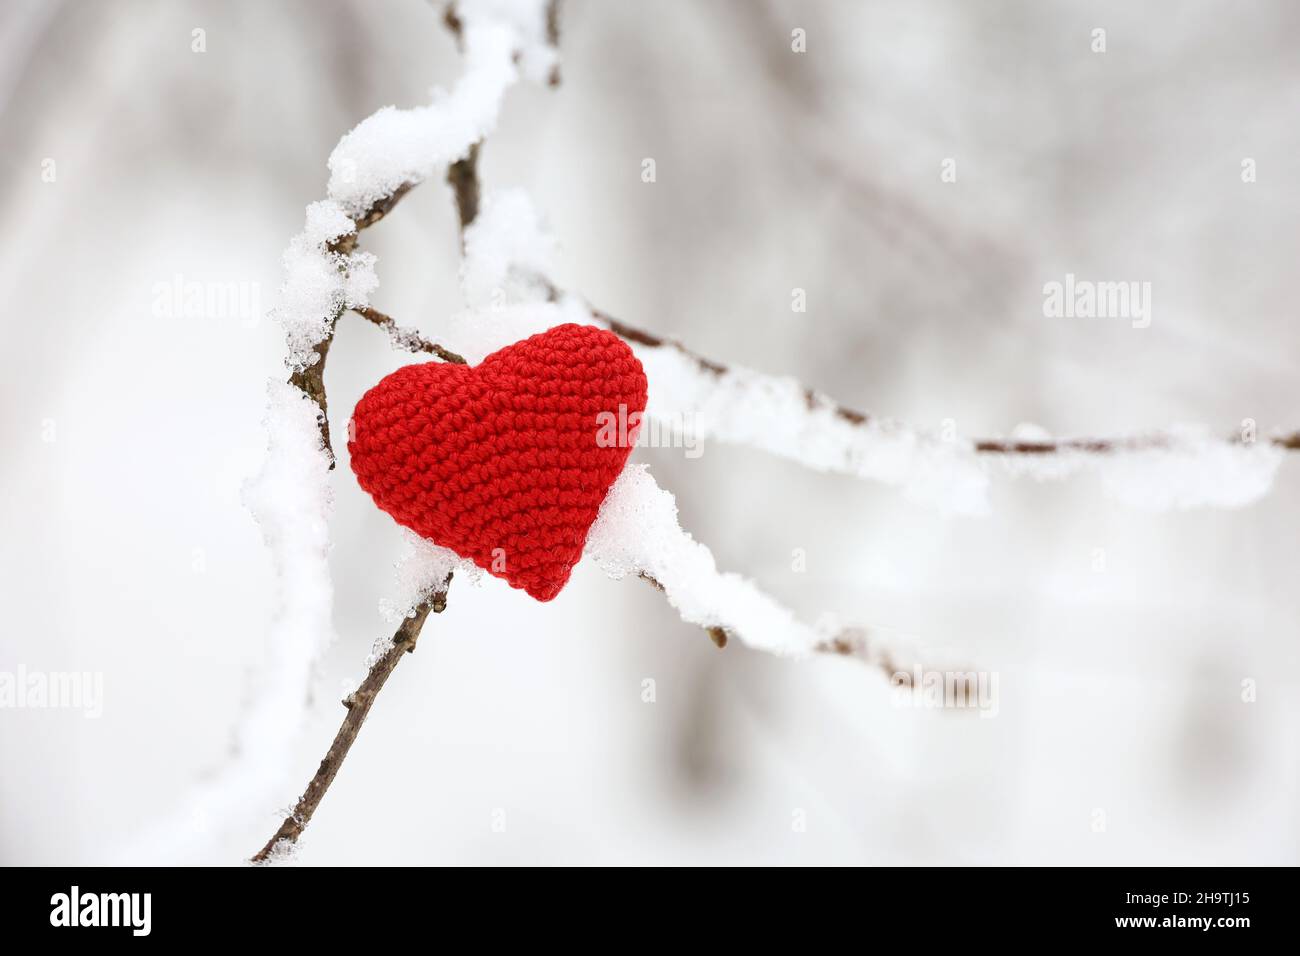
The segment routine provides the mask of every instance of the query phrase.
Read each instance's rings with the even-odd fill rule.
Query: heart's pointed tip
[[[542,584],[528,584],[522,585],[522,589],[530,596],[541,603],[547,603],[555,599],[563,589],[568,579],[566,574],[565,580],[558,582],[550,582]]]

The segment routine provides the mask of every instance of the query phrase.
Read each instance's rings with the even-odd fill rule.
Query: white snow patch
[[[406,552],[396,565],[396,594],[380,601],[380,613],[386,622],[397,626],[403,620],[414,615],[416,608],[437,590],[445,585],[449,575],[455,574],[457,579],[477,583],[481,581],[482,571],[472,562],[406,528],[401,528],[402,533],[408,547]]]
[[[819,471],[836,472],[877,480],[901,488],[906,499],[934,506],[950,513],[979,515],[987,512],[988,477],[967,442],[944,440],[886,420],[852,421],[838,413],[833,403],[821,396],[810,397],[799,381],[734,366],[717,373],[701,367],[694,358],[671,346],[632,346],[641,361],[650,383],[647,415],[671,428],[688,421],[697,440],[752,446]]]
[[[332,638],[332,586],[327,558],[330,544],[328,523],[334,501],[329,483],[330,460],[319,433],[320,408],[301,391],[285,382],[271,381],[268,386],[269,404],[265,424],[268,436],[268,453],[261,472],[245,486],[244,500],[263,532],[279,582],[280,606],[267,643],[267,659],[257,669],[252,705],[243,717],[236,739],[244,756],[276,758],[298,727],[302,701],[308,699],[311,671]]]
[[[539,82],[546,79],[557,60],[557,52],[546,43],[545,31],[546,0],[458,0],[455,11],[462,24],[464,71],[452,91],[433,89],[429,105],[407,109],[386,106],[367,118],[343,137],[329,158],[329,195],[354,219],[405,183],[416,184],[439,173],[443,167],[467,155],[470,148],[494,130],[504,94],[521,76]]]
[[[559,302],[527,302],[486,309],[474,309],[452,315],[445,324],[441,339],[445,345],[466,359],[469,364],[476,365],[493,352],[533,335],[566,323],[593,325],[591,313],[580,301],[571,297],[566,297]]]
[[[474,308],[499,307],[506,304],[544,299],[547,293],[546,284],[539,278],[551,274],[556,254],[556,244],[526,192],[518,189],[490,192],[484,199],[477,217],[465,233],[465,253],[461,269],[462,286],[467,302]]]
[[[1127,452],[1098,457],[1097,466],[1105,492],[1117,501],[1132,507],[1155,511],[1180,510],[1205,507],[1238,508],[1254,503],[1268,493],[1284,455],[1282,451],[1266,443],[1243,445],[1212,437],[1203,429],[1182,428],[1174,432],[1174,441],[1167,447]]]
[[[292,239],[282,258],[285,274],[279,301],[272,315],[285,331],[287,350],[286,365],[292,369],[303,369],[317,361],[314,346],[331,334],[333,320],[346,308],[365,305],[378,283],[374,254],[359,252],[346,255],[329,251],[329,242],[354,231],[355,225],[336,203],[326,200],[307,206],[305,230]]]
[[[470,148],[494,129],[503,95],[519,76],[512,58],[517,48],[516,31],[507,25],[475,20],[464,24],[465,70],[452,92],[434,90],[430,105],[408,109],[386,106],[368,117],[343,137],[329,158],[329,196],[355,218],[405,183],[418,183],[434,175],[445,166],[466,155]]]
[[[815,626],[807,625],[741,575],[719,571],[711,551],[680,527],[674,495],[658,486],[644,465],[629,465],[611,489],[590,532],[585,552],[609,576],[616,579],[644,573],[660,583],[668,600],[685,621],[705,627],[724,626],[742,642],[757,649],[780,655],[804,657],[837,633],[835,622],[826,617]]]
[[[558,52],[546,41],[546,20],[547,0],[458,0],[456,6],[457,14],[465,24],[472,27],[482,23],[504,25],[512,31],[517,55],[517,64],[523,76],[531,82],[542,83],[549,80],[552,69],[558,63]]]

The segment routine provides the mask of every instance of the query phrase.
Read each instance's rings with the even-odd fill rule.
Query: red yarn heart
[[[355,408],[348,445],[352,467],[362,488],[396,521],[543,601],[553,599],[567,582],[601,504],[627,460],[647,397],[647,381],[640,363],[626,343],[609,331],[568,323],[499,350],[475,367],[435,362],[407,366],[392,373],[365,394]]]

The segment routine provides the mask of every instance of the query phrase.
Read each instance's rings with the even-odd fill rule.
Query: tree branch
[[[442,585],[417,606],[411,615],[404,620],[392,638],[392,645],[374,664],[358,688],[342,702],[348,711],[327,753],[293,809],[261,850],[251,858],[250,863],[264,863],[272,860],[292,847],[307,827],[351,749],[378,694],[403,657],[414,651],[424,624],[430,612],[441,613],[445,608],[448,587],[451,579],[449,574]]]
[[[1027,441],[992,439],[980,439],[973,442],[974,449],[977,453],[993,455],[1046,455],[1072,453],[1103,455],[1125,452],[1162,449],[1171,445],[1168,436],[1158,433],[1150,435],[1099,439],[1080,438]],[[1267,443],[1283,450],[1292,451],[1300,450],[1300,432],[1264,438]],[[1226,441],[1235,444],[1245,444],[1240,435],[1229,437]]]
[[[481,191],[477,165],[482,142],[472,145],[467,155],[449,166],[446,178],[454,193],[462,241],[464,243],[464,230],[476,219],[479,208]]]
[[[289,376],[288,383],[304,392],[320,409],[318,421],[321,440],[329,461],[328,469],[333,470],[336,463],[332,447],[327,411],[327,398],[323,378],[326,361],[332,338],[327,336],[312,347],[317,360],[305,368],[296,370]],[[337,316],[329,323],[331,336]]]
[[[703,628],[706,632],[716,647],[721,650],[727,647],[731,631],[725,627],[716,625]],[[644,571],[638,572],[638,578],[646,582],[662,593],[666,593],[666,589],[662,583],[652,575]]]
[[[329,458],[329,469],[334,470],[336,461],[332,446],[328,415],[327,397],[324,382],[325,365],[336,324],[343,310],[332,314],[327,323],[325,336],[312,347],[316,360],[304,368],[293,370],[287,382],[304,392],[320,409],[319,427],[322,444]],[[389,195],[378,200],[354,222],[356,228],[351,232],[337,238],[327,244],[326,249],[333,254],[347,256],[355,250],[360,232],[383,219],[414,185],[405,182]]]
[[[1034,441],[1003,439],[971,439],[971,446],[976,453],[988,455],[1044,455],[1068,453],[1099,455],[1164,448],[1171,444],[1169,437],[1159,432],[1147,435],[1112,438],[1075,438]],[[626,323],[588,304],[592,317],[628,342],[648,348],[659,348],[673,350],[693,362],[701,372],[714,376],[721,376],[732,371],[728,366],[695,353],[678,341],[663,338]],[[866,413],[841,405],[822,393],[810,388],[804,388],[804,398],[809,411],[827,407],[838,418],[852,425],[865,426],[874,419]],[[1264,438],[1269,444],[1284,450],[1300,452],[1300,431]],[[547,280],[552,299],[558,299],[562,293]],[[1224,439],[1230,443],[1243,444],[1240,435]]]
[[[359,232],[377,223],[385,217],[396,205],[416,184],[412,182],[404,182],[391,193],[377,200],[361,216],[354,220],[356,230],[330,242],[327,247],[330,252],[346,255],[354,251],[359,237]]]
[[[1170,437],[1159,432],[1147,435],[1112,438],[1081,438],[1038,440],[1021,440],[992,438],[970,439],[969,446],[976,454],[991,456],[1039,456],[1069,453],[1097,456],[1121,452],[1159,449],[1171,445]],[[733,371],[729,366],[694,352],[678,341],[667,339],[623,321],[588,303],[587,307],[594,319],[628,342],[647,348],[674,350],[704,373],[718,378]],[[449,167],[447,179],[455,192],[463,242],[464,230],[476,219],[481,193],[478,165],[480,143],[463,159]],[[877,423],[901,427],[839,403],[815,389],[803,388],[803,398],[808,411],[829,410],[835,418],[854,426],[866,427]],[[558,50],[559,38],[559,0],[551,0],[546,10],[547,42]],[[1262,439],[1273,446],[1286,451],[1300,451],[1300,431]],[[447,22],[459,39],[461,26],[451,4],[447,10]],[[538,276],[554,302],[563,294],[546,276]],[[1241,435],[1225,438],[1229,443],[1244,444]],[[552,83],[558,83],[558,73],[552,76]]]
[[[254,863],[268,862],[297,842],[337,774],[377,696],[404,654],[413,652],[428,614],[444,611],[450,572],[440,586],[419,603],[393,636],[391,646],[375,661],[359,688],[343,702],[349,710],[324,759],[295,806],[266,845],[251,858]],[[305,393],[318,407],[320,438],[332,471],[336,463],[331,442],[324,370],[335,328],[344,308],[328,316],[322,338],[313,345],[314,361],[290,374],[289,384]],[[478,214],[479,194],[477,163],[480,144],[471,145],[466,156],[448,166],[448,180],[455,192],[462,233]],[[356,249],[360,232],[382,220],[417,183],[407,180],[379,199],[352,221],[355,229],[326,243],[326,252],[334,256],[349,257]],[[412,351],[430,353],[447,362],[464,365],[466,360],[410,330],[399,328],[391,318],[369,307],[355,308],[356,313],[386,331],[396,346]],[[545,12],[547,43],[554,48],[558,45],[558,0],[550,0]],[[462,24],[452,3],[446,9],[445,22],[463,49]],[[550,75],[551,86],[559,84],[558,66]]]
[[[820,653],[851,657],[879,669],[891,679],[898,669],[888,652],[878,652],[869,640],[867,631],[859,628],[845,628],[831,638],[817,645],[814,650]],[[417,332],[397,324],[393,318],[370,308],[352,310],[387,332],[394,345],[408,351],[432,353],[450,362],[466,364],[463,358],[425,339]],[[723,624],[702,628],[717,648],[723,649],[728,646],[729,638],[737,632],[735,627]],[[662,593],[666,591],[664,585],[651,574],[641,571],[638,577]]]
[[[432,354],[447,363],[464,365],[468,363],[463,357],[427,339],[417,331],[398,325],[393,318],[371,307],[354,307],[351,311],[384,330],[388,335],[394,347],[410,352]]]

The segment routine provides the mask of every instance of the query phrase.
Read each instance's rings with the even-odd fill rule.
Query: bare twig
[[[335,327],[342,310],[329,317],[324,337],[313,346],[315,360],[305,368],[293,370],[287,382],[304,392],[320,408],[319,429],[323,446],[329,458],[329,467],[332,471],[336,463],[331,441],[324,376],[326,361]],[[404,183],[387,196],[380,199],[354,221],[357,229],[331,241],[327,246],[329,252],[339,255],[350,255],[355,249],[360,231],[382,220],[412,187],[412,183]]]
[[[879,670],[892,682],[900,671],[897,664],[887,649],[878,649],[870,640],[866,631],[848,627],[832,638],[816,646],[815,651],[822,653],[850,657]]]
[[[293,371],[289,378],[288,383],[304,392],[319,408],[318,424],[322,443],[329,459],[329,469],[333,470],[335,462],[331,441],[327,410],[327,399],[323,378],[326,361],[332,337],[328,336],[315,344],[313,348],[316,360],[305,368]],[[337,316],[329,322],[330,335]]]
[[[356,230],[332,241],[327,247],[332,252],[346,255],[354,250],[359,236],[359,232],[377,223],[385,217],[395,206],[414,186],[414,182],[404,182],[391,193],[379,199],[359,217],[355,219]]]
[[[343,701],[347,713],[327,753],[293,809],[263,848],[250,859],[254,863],[264,863],[293,845],[304,831],[336,776],[358,735],[376,697],[404,655],[414,651],[424,623],[430,613],[440,613],[445,609],[447,589],[451,579],[449,574],[442,586],[417,606],[411,616],[404,620],[393,636],[392,645],[374,664],[358,688]]]
[[[395,347],[411,352],[421,352],[435,355],[444,362],[463,365],[467,363],[463,357],[427,339],[417,331],[398,325],[393,318],[371,307],[354,307],[352,311],[385,331]]]
[[[974,449],[977,453],[995,455],[1046,455],[1070,453],[1101,455],[1130,451],[1155,450],[1169,446],[1171,441],[1169,436],[1158,433],[1147,435],[1102,439],[1077,438],[1036,441],[985,439],[974,441]],[[1300,450],[1300,431],[1287,435],[1279,435],[1264,439],[1267,443],[1284,450]],[[1230,443],[1245,444],[1238,434],[1227,439]]]
[[[549,46],[554,50],[558,51],[560,38],[560,0],[549,0],[546,10],[546,39]],[[549,84],[553,89],[561,84],[561,76],[560,67],[557,62],[552,68],[549,78]]]

